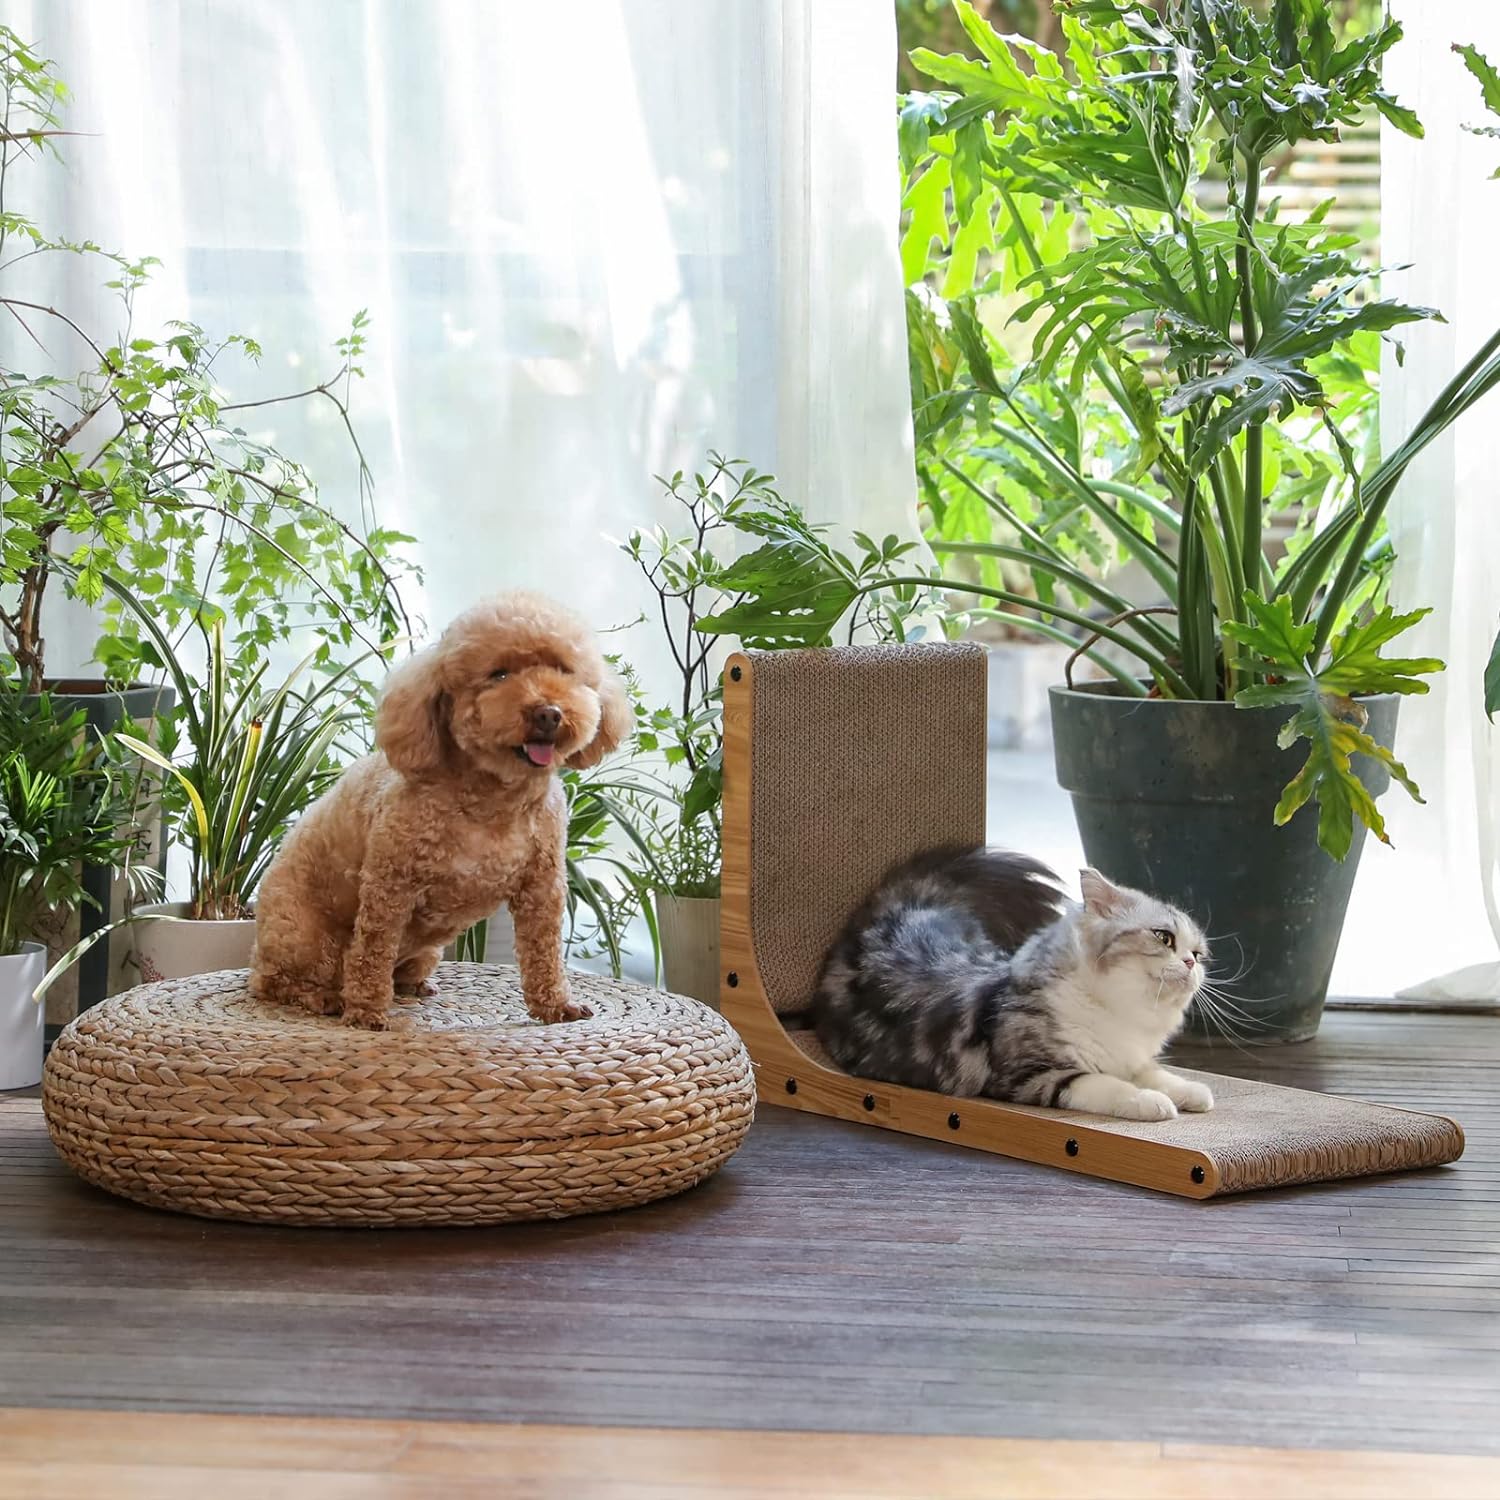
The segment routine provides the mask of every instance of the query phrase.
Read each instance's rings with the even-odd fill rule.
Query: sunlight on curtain
[[[1390,527],[1398,558],[1391,594],[1400,609],[1434,604],[1434,614],[1400,642],[1403,655],[1435,655],[1448,663],[1429,696],[1403,701],[1396,750],[1422,788],[1428,805],[1415,807],[1395,788],[1384,803],[1396,852],[1369,846],[1334,984],[1343,993],[1387,994],[1405,987],[1412,999],[1477,999],[1500,996],[1500,964],[1494,960],[1500,917],[1496,909],[1497,838],[1500,834],[1500,741],[1483,714],[1481,676],[1500,613],[1500,397],[1492,395],[1409,471],[1390,509]],[[1386,59],[1386,84],[1424,120],[1428,139],[1415,143],[1386,126],[1382,138],[1382,233],[1384,262],[1412,268],[1387,275],[1386,289],[1411,302],[1439,307],[1449,320],[1402,331],[1408,350],[1403,369],[1387,354],[1382,374],[1382,441],[1389,451],[1456,371],[1500,323],[1500,288],[1494,247],[1500,226],[1500,139],[1472,136],[1461,125],[1495,123],[1482,109],[1478,87],[1450,47],[1470,42],[1500,60],[1500,14],[1489,0],[1434,5],[1428,0],[1398,0],[1393,9],[1408,36]]]
[[[426,597],[413,601],[435,628],[484,592],[517,583],[543,587],[583,607],[600,627],[630,621],[645,605],[630,567],[605,539],[663,515],[651,475],[699,465],[711,446],[770,470],[815,519],[910,534],[916,519],[897,224],[893,7],[867,0],[603,0],[567,6],[482,0],[14,0],[6,18],[59,64],[75,95],[65,177],[53,176],[52,226],[164,262],[139,311],[143,325],[174,316],[255,336],[268,351],[264,369],[225,372],[237,400],[313,384],[336,366],[331,346],[359,307],[371,310],[373,341],[355,414],[377,478],[379,520],[419,536]],[[265,411],[263,434],[306,462],[332,503],[357,507],[355,475],[331,409]],[[81,297],[75,268],[53,265],[47,295]],[[622,647],[649,670],[656,659],[652,635],[635,630]]]

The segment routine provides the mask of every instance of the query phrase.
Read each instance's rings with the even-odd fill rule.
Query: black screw
[[[797,1080],[794,1078],[787,1078],[785,1086],[786,1092],[790,1095],[795,1095],[798,1089]]]
[[[957,1131],[960,1127],[961,1122],[958,1112],[952,1112],[948,1117],[948,1125],[951,1130]]]
[[[1194,1166],[1191,1170],[1190,1175],[1193,1182],[1197,1184],[1202,1184],[1205,1180],[1205,1173],[1202,1166]]]
[[[1066,1154],[1072,1157],[1076,1157],[1079,1153],[1079,1144],[1077,1140],[1071,1138],[1066,1141],[1065,1148]]]
[[[736,971],[730,971],[727,975],[727,983],[730,988],[737,988],[739,982],[739,978]]]
[[[875,1096],[872,1094],[866,1094],[863,1099],[863,1106],[865,1110],[873,1112],[876,1106]]]
[[[731,679],[737,682],[741,680],[742,674],[742,669],[737,665],[731,667],[730,671]]]

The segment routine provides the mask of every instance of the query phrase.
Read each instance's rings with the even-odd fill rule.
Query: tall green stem
[[[961,593],[984,597],[1037,614],[1064,620],[1089,633],[1110,641],[1133,655],[1166,684],[1173,695],[1188,698],[1196,696],[1184,679],[1163,656],[1153,651],[1141,640],[1129,637],[1113,626],[1103,624],[1060,604],[1043,604],[1035,599],[986,585],[915,575],[884,578],[860,584],[854,595],[858,597],[884,589],[910,585],[926,588],[938,587]]]
[[[1246,355],[1253,354],[1258,342],[1253,290],[1253,256],[1255,249],[1255,228],[1260,187],[1261,165],[1259,156],[1249,155],[1245,158],[1245,174],[1236,245],[1236,268],[1239,281],[1242,343]],[[1244,477],[1242,508],[1240,576],[1247,582],[1260,580],[1262,560],[1263,496],[1263,425],[1257,421],[1248,427],[1245,434]]]

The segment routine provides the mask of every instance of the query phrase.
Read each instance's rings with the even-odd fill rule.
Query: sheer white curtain
[[[1370,846],[1335,985],[1388,995],[1393,988],[1426,1000],[1476,1000],[1500,996],[1496,887],[1500,808],[1500,737],[1483,714],[1481,674],[1500,616],[1500,403],[1498,392],[1451,431],[1407,476],[1391,507],[1390,526],[1398,557],[1391,593],[1399,607],[1436,606],[1401,654],[1431,654],[1448,662],[1429,697],[1404,700],[1396,749],[1423,789],[1428,805],[1415,807],[1395,788],[1384,804],[1396,853]],[[1428,403],[1500,322],[1500,286],[1494,249],[1500,234],[1500,140],[1466,133],[1461,125],[1495,123],[1482,109],[1478,87],[1450,48],[1468,42],[1500,61],[1500,10],[1489,0],[1399,0],[1392,6],[1408,35],[1386,60],[1386,84],[1424,120],[1428,138],[1416,143],[1387,127],[1382,140],[1382,237],[1385,262],[1412,266],[1386,277],[1390,293],[1442,309],[1449,321],[1407,330],[1404,369],[1388,354],[1382,374],[1382,425],[1387,448],[1402,438]]]
[[[380,521],[416,534],[427,586],[416,606],[435,628],[483,592],[514,583],[541,586],[583,607],[601,627],[633,618],[644,602],[628,563],[605,539],[663,515],[651,475],[699,465],[710,446],[755,462],[817,519],[909,534],[915,523],[901,279],[896,248],[898,189],[892,100],[896,41],[890,0],[590,0],[552,6],[524,0],[6,0],[0,15],[57,62],[74,93],[65,173],[49,168],[49,222],[61,232],[163,260],[137,322],[178,317],[255,336],[267,350],[264,369],[231,375],[237,400],[311,383],[335,365],[331,347],[357,308],[370,309],[372,345],[355,413],[377,478]],[[309,466],[331,502],[356,506],[353,468],[330,410],[269,409],[262,430]],[[52,265],[49,295],[83,297],[77,267]],[[655,659],[650,635],[636,632],[624,649],[649,669]],[[4,354],[21,360],[17,330],[5,329]],[[57,642],[87,652],[86,628]]]

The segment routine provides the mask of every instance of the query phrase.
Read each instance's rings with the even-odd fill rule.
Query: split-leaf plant
[[[1374,110],[1400,130],[1420,136],[1420,122],[1382,87],[1379,63],[1402,33],[1388,17],[1363,34],[1340,39],[1328,0],[1169,0],[1162,12],[1135,0],[1059,0],[1067,51],[1061,58],[994,31],[965,0],[954,6],[979,58],[915,53],[916,66],[939,87],[905,101],[902,143],[918,184],[924,170],[946,174],[952,233],[984,247],[1018,220],[1063,211],[1071,216],[1068,244],[1037,251],[1015,317],[1032,332],[1025,364],[1006,369],[970,295],[934,299],[952,368],[933,368],[932,412],[982,401],[994,415],[996,442],[1039,471],[1135,563],[1160,602],[1148,613],[1084,570],[1023,516],[1013,515],[1014,548],[1029,570],[1056,585],[1050,601],[1002,587],[963,585],[1048,633],[1109,643],[1100,659],[1125,693],[1294,707],[1287,742],[1305,741],[1308,759],[1275,813],[1280,822],[1315,797],[1322,847],[1342,859],[1357,818],[1384,839],[1383,818],[1356,779],[1351,754],[1377,757],[1416,795],[1406,771],[1366,733],[1361,694],[1424,692],[1436,659],[1385,660],[1380,650],[1427,611],[1393,612],[1384,602],[1386,506],[1408,465],[1500,381],[1500,331],[1485,339],[1402,442],[1377,462],[1346,435],[1338,398],[1380,337],[1438,312],[1380,296],[1374,268],[1358,261],[1354,237],[1329,230],[1320,211],[1301,223],[1282,222],[1264,181],[1268,159],[1301,140],[1331,140]],[[1107,475],[1083,467],[1034,415],[1041,382],[1101,389],[1130,431],[1129,471]],[[1315,519],[1274,563],[1263,544],[1290,433],[1320,430],[1338,468]],[[1223,209],[1205,207],[1194,187],[1211,164],[1224,181]]]

